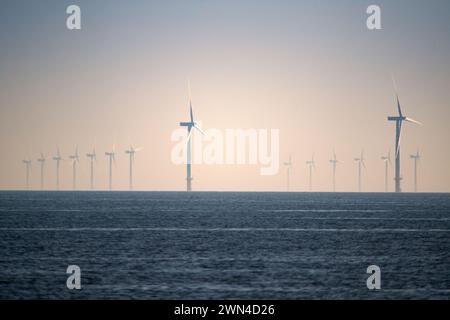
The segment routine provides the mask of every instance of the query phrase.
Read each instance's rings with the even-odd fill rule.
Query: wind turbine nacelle
[[[181,126],[192,127],[196,124],[193,122],[180,122],[179,125]]]
[[[406,120],[406,117],[392,116],[388,116],[388,121],[402,121]]]

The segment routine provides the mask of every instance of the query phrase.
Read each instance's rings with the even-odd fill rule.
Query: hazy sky
[[[423,191],[450,191],[450,40],[450,0],[347,1],[227,0],[132,1],[102,0],[76,1],[37,1],[3,0],[0,8],[0,189],[19,189],[24,187],[25,168],[21,160],[30,156],[33,161],[32,187],[39,187],[39,170],[36,160],[41,150],[46,156],[46,188],[55,188],[55,163],[51,160],[58,144],[65,159],[79,145],[81,157],[78,180],[80,189],[89,187],[89,167],[85,154],[95,146],[98,156],[95,179],[98,190],[107,188],[107,160],[103,153],[116,143],[117,165],[114,169],[114,189],[128,189],[128,159],[124,152],[130,143],[145,148],[135,156],[135,190],[183,190],[185,186],[185,166],[171,163],[171,134],[180,121],[188,120],[187,77],[191,82],[194,110],[204,129],[280,129],[280,161],[286,161],[290,152],[294,161],[291,184],[293,190],[308,190],[307,160],[315,153],[317,170],[314,174],[314,191],[331,190],[331,167],[329,161],[334,147],[338,156],[337,189],[341,191],[357,191],[357,165],[353,160],[364,147],[367,160],[363,178],[363,191],[382,191],[384,184],[384,164],[379,158],[394,146],[394,124],[385,118],[396,113],[391,73],[395,76],[404,113],[424,123],[423,127],[405,124],[402,139],[402,170],[404,191],[412,191],[412,162],[408,156],[419,148],[422,155],[419,171],[419,188]],[[285,168],[273,176],[261,176],[258,165],[202,165],[193,167],[194,190],[230,190],[281,191],[285,189]],[[82,31],[69,31],[66,27],[66,7],[71,4],[80,5],[82,13]],[[366,28],[366,8],[371,4],[379,4],[382,10],[382,30],[371,31]],[[64,189],[71,189],[72,165],[67,161],[61,165],[61,184]]]

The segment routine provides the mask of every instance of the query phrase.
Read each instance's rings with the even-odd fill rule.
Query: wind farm
[[[188,85],[189,98],[188,101],[189,121],[179,123],[179,126],[187,129],[186,135],[184,139],[184,144],[186,172],[186,186],[185,190],[189,192],[193,191],[192,184],[193,179],[192,172],[192,142],[193,132],[196,131],[203,137],[208,138],[207,134],[201,129],[198,123],[194,119],[194,114],[191,95],[190,85]],[[423,125],[417,121],[403,115],[399,100],[398,94],[396,92],[396,100],[398,116],[389,116],[387,120],[396,122],[395,141],[395,161],[394,186],[393,190],[397,193],[401,192],[401,188],[400,181],[403,179],[400,172],[400,156],[401,130],[403,121]],[[135,154],[143,149],[130,145],[123,151],[128,157],[128,190],[133,192],[134,188],[133,180],[135,160]],[[105,152],[108,176],[107,190],[113,191],[113,169],[116,165],[116,159],[117,155],[115,142],[111,149]],[[366,160],[363,149],[358,157],[353,159],[357,166],[357,192],[363,192],[363,178],[366,168]],[[308,186],[306,190],[297,189],[296,191],[304,191],[313,192],[313,175],[316,170],[316,162],[314,152],[310,159],[306,161],[308,172],[307,178]],[[77,190],[77,167],[80,163],[80,158],[78,152],[78,146],[76,146],[74,153],[68,156],[72,166],[72,190]],[[94,190],[94,163],[98,163],[95,148],[93,148],[91,152],[85,153],[89,163],[89,190]],[[380,157],[384,164],[384,192],[389,192],[389,169],[391,165],[391,155],[390,148],[388,154]],[[286,186],[285,191],[292,192],[292,154],[289,154],[289,161],[282,163],[286,168]],[[56,166],[56,183],[55,190],[60,190],[60,162],[64,161],[58,145],[56,154],[53,158]],[[336,167],[339,162],[337,158],[335,150],[333,149],[332,157],[329,161],[332,169],[331,173],[332,191],[336,192]],[[46,160],[42,151],[37,159],[40,164],[40,189],[44,190],[44,166]],[[31,160],[23,160],[26,170],[26,176],[24,187],[27,190],[32,189],[30,180]],[[414,160],[414,172],[413,177],[414,191],[417,192],[417,163],[420,158],[418,151],[409,157]]]
[[[121,299],[168,301],[170,306],[181,301],[228,301],[229,307],[249,301],[256,312],[262,299],[275,305],[274,318],[287,314],[277,301],[320,300],[447,300],[450,292],[450,196],[450,147],[445,139],[450,135],[450,44],[450,2],[445,0],[415,1],[312,1],[223,1],[80,1],[56,4],[52,1],[5,0],[0,11],[0,150],[0,300],[78,300]],[[169,310],[172,318],[200,316]]]

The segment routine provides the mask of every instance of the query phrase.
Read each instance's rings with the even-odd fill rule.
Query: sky
[[[204,129],[279,129],[280,163],[292,155],[291,191],[308,191],[308,169],[306,163],[314,153],[317,168],[313,173],[313,191],[331,191],[331,166],[329,161],[335,148],[339,163],[337,169],[337,191],[357,191],[357,165],[353,159],[364,149],[366,164],[362,179],[363,191],[375,192],[384,190],[384,165],[380,157],[390,151],[394,154],[394,123],[387,121],[387,116],[396,114],[395,94],[391,78],[394,74],[404,114],[422,122],[423,127],[405,123],[402,133],[402,185],[404,191],[413,191],[413,163],[408,156],[419,149],[422,156],[419,165],[419,190],[427,192],[450,192],[450,123],[450,2],[446,0],[417,1],[297,0],[213,0],[129,1],[107,0],[71,1],[53,0],[45,1],[3,0],[0,7],[0,190],[23,189],[25,185],[25,168],[22,159],[32,159],[31,188],[39,188],[39,168],[36,160],[42,151],[46,156],[45,189],[55,188],[55,163],[52,159],[58,145],[65,160],[78,147],[81,156],[78,171],[78,189],[89,189],[89,162],[85,155],[95,147],[98,158],[95,164],[95,184],[98,191],[108,187],[108,163],[104,152],[111,150],[114,143],[117,154],[113,175],[113,190],[126,190],[128,186],[128,159],[124,151],[131,145],[144,148],[136,154],[134,173],[134,190],[185,190],[186,166],[173,163],[171,153],[175,144],[170,138],[180,121],[188,121],[188,78],[191,85],[194,113]],[[281,167],[277,175],[260,175],[260,165],[202,165],[193,165],[193,189],[204,191],[284,191],[286,187],[286,168]],[[66,7],[76,3],[81,9],[81,30],[67,30]],[[381,6],[381,30],[368,30],[366,9],[371,3]],[[72,189],[72,166],[70,160],[61,164],[61,189]],[[393,171],[390,167],[389,188],[394,189]]]

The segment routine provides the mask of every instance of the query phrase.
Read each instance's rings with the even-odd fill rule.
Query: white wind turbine
[[[24,163],[26,170],[26,190],[29,190],[30,183],[29,185],[30,177],[31,167],[32,161],[29,159],[25,159],[27,160],[22,160],[23,164]]]
[[[190,121],[188,122],[181,122],[178,124],[182,127],[187,127],[188,132],[187,139],[187,175],[186,179],[187,185],[187,190],[188,192],[192,191],[192,181],[193,179],[191,173],[191,138],[193,130],[192,129],[194,128],[200,132],[201,134],[205,135],[205,134],[194,120],[192,105],[192,103],[190,85],[188,81],[189,99],[189,103]]]
[[[312,154],[312,157],[310,161],[306,161],[306,163],[309,168],[309,190],[311,193],[312,189],[312,180],[313,168],[314,170],[316,169],[315,164],[314,158],[314,154]]]
[[[364,152],[362,149],[360,157],[354,159],[358,164],[358,192],[361,192],[362,190],[362,180],[361,182],[362,167],[366,168],[364,160]]]
[[[110,152],[105,152],[105,154],[109,159],[109,189],[111,192],[112,188],[112,167],[113,161],[115,165],[115,146],[113,143],[112,151]]]
[[[36,160],[40,163],[40,189],[43,190],[44,188],[44,167],[46,159],[43,153],[41,151],[40,156],[41,157]]]
[[[135,153],[143,149],[141,148],[134,148],[131,144],[129,149],[124,152],[129,155],[129,189],[130,191],[133,190],[133,166],[135,157]]]
[[[388,168],[390,164],[391,166],[391,158],[390,149],[387,156],[383,156],[382,155],[381,160],[383,160],[385,164],[385,192],[388,192]]]
[[[56,190],[59,190],[60,181],[59,177],[60,161],[62,161],[63,160],[60,153],[59,147],[57,147],[57,152],[56,156],[53,157],[53,160],[56,161]]]
[[[95,148],[94,148],[92,153],[87,153],[86,155],[90,160],[90,189],[93,190],[94,188],[94,159],[96,162],[96,155]]]
[[[417,184],[417,166],[418,162],[421,158],[420,154],[418,149],[415,155],[410,155],[410,157],[414,162],[414,192],[417,192],[418,189]]]
[[[332,182],[333,192],[335,192],[336,188],[336,167],[338,162],[335,151],[333,148],[333,158],[329,160],[332,166]]]
[[[284,162],[285,167],[286,165],[287,175],[287,190],[289,193],[290,189],[290,174],[292,167],[293,163],[292,162],[292,158],[290,153],[289,157],[289,161],[288,162]]]
[[[73,190],[76,190],[76,167],[79,162],[78,147],[79,146],[76,146],[74,154],[69,156],[69,159],[72,160],[73,178]]]
[[[396,86],[393,76],[392,79],[396,95],[397,108],[398,114],[397,116],[389,116],[387,121],[395,121],[396,125],[395,149],[395,192],[401,192],[401,180],[402,180],[400,168],[400,154],[401,134],[401,130],[403,121],[404,121],[420,125],[422,125],[421,123],[411,118],[404,116],[402,112],[399,100],[398,92]]]

